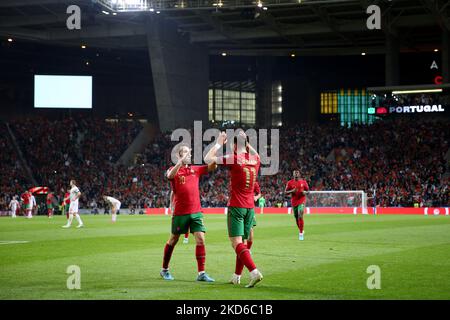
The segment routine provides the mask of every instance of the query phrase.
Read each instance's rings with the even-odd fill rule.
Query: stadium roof
[[[445,0],[307,0],[262,0],[262,5],[268,9],[257,7],[256,1],[234,0],[188,1],[156,0],[158,11],[143,11],[119,12],[115,15],[102,13],[107,8],[92,0],[1,0],[0,5],[0,36],[67,45],[77,45],[83,44],[92,47],[147,49],[146,30],[147,20],[156,18],[167,19],[176,23],[179,32],[188,35],[191,42],[206,44],[211,54],[219,54],[224,51],[234,55],[266,55],[281,56],[293,53],[297,55],[341,55],[367,53],[384,53],[386,33],[390,33],[397,37],[402,51],[428,51],[435,48],[440,48],[442,29],[450,29],[449,14],[450,2]],[[369,30],[366,25],[366,21],[369,16],[366,12],[367,6],[375,3],[381,7],[382,17],[382,30]],[[66,29],[67,7],[72,4],[80,5],[82,15],[81,30],[70,30]],[[218,2],[223,3],[221,7],[216,6]]]

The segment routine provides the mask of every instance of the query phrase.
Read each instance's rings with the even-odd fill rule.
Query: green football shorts
[[[233,237],[242,236],[243,240],[248,239],[252,226],[256,225],[256,221],[254,218],[254,210],[252,207],[251,209],[247,208],[228,207],[227,221],[229,237]]]
[[[171,225],[172,234],[184,234],[190,231],[191,233],[200,232],[206,232],[206,229],[203,223],[203,214],[201,212],[189,214],[172,216],[172,227]]]
[[[299,214],[301,213],[303,215],[305,207],[304,203],[299,205],[293,208],[294,210],[294,215],[296,220],[299,219]]]

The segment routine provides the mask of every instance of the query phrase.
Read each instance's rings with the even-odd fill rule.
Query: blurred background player
[[[110,196],[103,195],[103,199],[110,204],[111,208],[111,210],[112,222],[116,222],[117,217],[117,213],[120,209],[121,205],[121,202],[117,199]]]
[[[195,256],[197,261],[198,273],[197,281],[214,282],[205,271],[206,254],[205,243],[205,235],[206,229],[203,222],[203,216],[200,202],[199,185],[199,180],[201,176],[206,174],[210,171],[214,170],[215,165],[205,166],[207,165],[197,166],[191,165],[191,152],[189,147],[181,145],[177,151],[177,155],[178,161],[176,165],[168,169],[166,175],[171,184],[173,195],[173,205],[174,209],[172,217],[171,235],[164,248],[163,264],[160,274],[163,279],[170,280],[174,279],[169,271],[169,264],[174,248],[178,241],[181,234],[191,231],[194,235],[196,242]]]
[[[69,218],[66,225],[63,226],[63,228],[70,228],[74,215],[78,222],[78,224],[77,228],[80,228],[84,226],[84,225],[78,213],[79,208],[79,199],[81,195],[80,191],[76,185],[76,181],[74,180],[70,180],[70,197],[69,214]]]
[[[217,139],[217,143],[205,156],[205,162],[211,164],[215,163],[223,165],[229,169],[231,174],[231,196],[228,205],[227,222],[229,238],[232,246],[236,253],[237,257],[246,266],[250,273],[250,282],[246,287],[250,288],[254,286],[263,279],[262,273],[258,270],[244,241],[248,240],[254,220],[254,188],[260,165],[260,157],[254,148],[248,143],[246,134],[241,130],[234,139],[232,147],[233,154],[223,156],[220,160],[216,155],[217,151],[223,147],[227,140],[226,132],[222,132]],[[241,280],[234,279],[236,275],[233,273],[232,283],[239,283]]]
[[[31,211],[35,215],[37,215],[37,208],[38,210],[36,200],[34,196],[31,192],[29,192],[30,194]]]
[[[261,193],[259,184],[260,183],[256,182],[255,187],[255,194],[256,192],[255,198],[255,202],[257,202],[258,206],[260,209],[260,214],[263,214],[263,212],[265,205],[266,201],[264,197]]]
[[[10,208],[11,212],[11,216],[12,218],[16,218],[16,212],[18,211],[20,203],[17,201],[17,196],[13,196],[12,200],[10,202],[8,207]]]
[[[63,199],[61,204],[62,210],[62,215],[66,214],[66,218],[68,221],[69,217],[70,197],[70,193],[69,192],[65,192],[64,189],[61,189],[61,192],[64,193]]]
[[[304,240],[304,218],[303,218],[305,206],[307,190],[308,192],[309,187],[306,181],[300,178],[300,170],[293,170],[293,179],[289,180],[286,186],[285,190],[285,194],[291,194],[291,204],[293,208],[294,212],[294,216],[299,230],[299,240]]]
[[[25,218],[32,218],[31,196],[31,193],[28,191],[25,191],[21,196],[22,206],[24,213]]]
[[[174,195],[173,190],[171,190],[170,195],[170,203],[169,205],[171,212],[172,215],[174,211],[174,209],[173,199]],[[188,231],[184,234],[183,243],[184,244],[188,244],[189,242],[189,231]]]
[[[49,192],[47,195],[46,200],[47,210],[48,218],[52,218],[53,216],[54,209],[53,205],[54,197],[53,193]]]

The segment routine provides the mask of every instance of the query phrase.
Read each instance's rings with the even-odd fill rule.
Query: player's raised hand
[[[220,145],[222,145],[226,144],[227,140],[227,136],[225,132],[221,132],[217,139],[217,143]]]
[[[186,159],[188,159],[190,155],[189,151],[188,153],[187,151],[180,159],[179,161],[182,163],[184,163]]]
[[[247,138],[247,136],[243,130],[241,130],[240,132],[239,130],[238,136],[243,139],[246,140]]]

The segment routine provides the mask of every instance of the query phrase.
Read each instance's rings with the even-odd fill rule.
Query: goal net
[[[311,191],[307,194],[306,199],[306,207],[313,208],[353,208],[352,210],[355,215],[358,211],[364,214],[367,214],[367,196],[365,192],[361,190],[352,190],[350,191]]]

